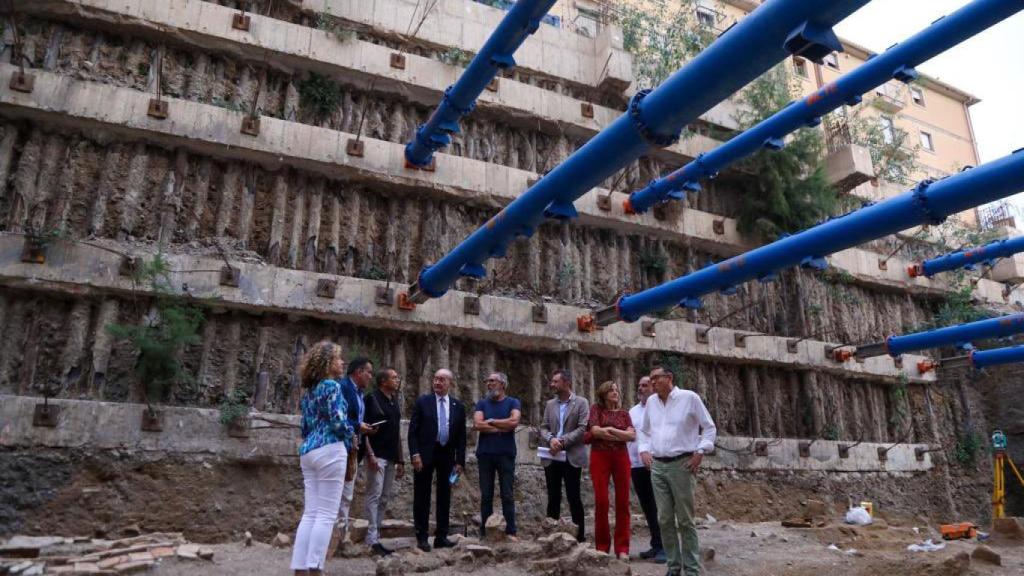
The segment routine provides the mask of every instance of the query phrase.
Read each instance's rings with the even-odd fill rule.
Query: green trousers
[[[694,477],[685,466],[688,461],[686,458],[667,463],[653,461],[651,478],[658,512],[658,519],[667,560],[668,573],[677,574],[685,572],[686,576],[700,576],[699,547],[698,538],[694,520],[694,498],[695,482]]]

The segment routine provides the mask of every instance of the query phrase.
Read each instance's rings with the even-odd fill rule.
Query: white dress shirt
[[[636,440],[627,443],[627,448],[632,468],[640,468],[645,466],[639,456],[639,447],[643,434],[639,428],[643,420],[645,409],[643,404],[638,403],[628,411],[636,431]]]
[[[706,453],[713,450],[716,437],[716,428],[709,413],[698,395],[694,392],[674,387],[665,403],[657,394],[650,395],[646,403],[642,423],[637,429],[643,433],[639,437],[639,452],[650,452],[653,457],[664,458],[677,456],[683,453],[702,451]]]

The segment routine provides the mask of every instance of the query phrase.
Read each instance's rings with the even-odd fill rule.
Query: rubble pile
[[[0,573],[21,576],[31,576],[45,574],[83,575],[136,573],[150,569],[163,559],[175,557],[187,560],[213,560],[213,549],[187,542],[181,533],[151,533],[115,540],[96,539],[85,537],[15,536],[0,544]]]

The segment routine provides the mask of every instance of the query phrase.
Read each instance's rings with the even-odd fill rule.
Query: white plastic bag
[[[931,539],[929,539],[920,544],[912,544],[907,547],[907,551],[918,552],[931,552],[941,550],[945,548],[945,542],[934,543]]]
[[[857,506],[849,509],[845,516],[845,523],[865,526],[872,523],[872,519],[870,515],[864,507]]]

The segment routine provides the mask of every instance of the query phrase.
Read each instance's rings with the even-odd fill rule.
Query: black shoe
[[[424,552],[431,552],[431,547],[427,539],[419,539],[417,542],[417,548]]]
[[[393,550],[388,549],[378,542],[372,545],[371,549],[374,554],[381,556],[386,556],[392,554]]]
[[[577,533],[576,538],[577,542],[581,543],[585,542],[585,536],[584,532],[581,531]]]
[[[654,558],[657,553],[657,549],[651,548],[638,554],[640,555],[637,556],[641,559],[648,560]]]
[[[434,548],[438,549],[445,548],[451,548],[455,547],[455,543],[451,542],[446,538],[435,538],[433,544]]]

